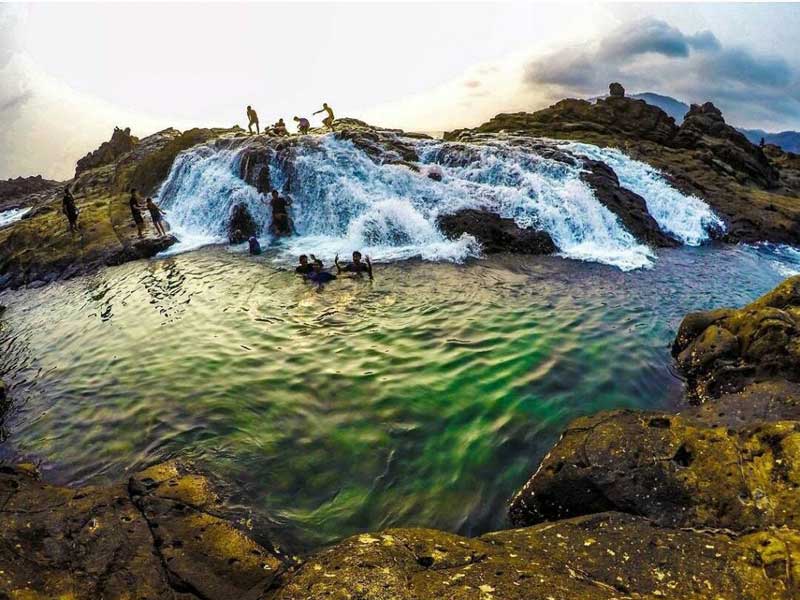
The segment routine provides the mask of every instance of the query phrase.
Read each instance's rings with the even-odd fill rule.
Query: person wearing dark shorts
[[[167,234],[163,222],[163,215],[166,214],[149,196],[146,201],[146,207],[149,212],[155,228],[157,232],[160,236],[166,236]]]
[[[142,209],[136,189],[132,189],[129,203],[133,220],[137,228],[139,238],[142,240],[144,231],[144,221],[142,213]]]

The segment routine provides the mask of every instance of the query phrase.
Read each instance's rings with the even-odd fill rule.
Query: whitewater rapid
[[[294,147],[290,169],[274,152],[269,166],[272,186],[282,190],[289,177],[296,182],[291,193],[295,236],[279,241],[279,258],[294,261],[297,254],[309,252],[328,259],[358,249],[380,262],[420,257],[426,260],[460,261],[481,255],[480,245],[468,234],[454,241],[445,238],[436,225],[437,216],[468,208],[484,208],[516,221],[522,227],[534,227],[549,232],[562,257],[608,264],[627,271],[652,265],[655,253],[627,232],[617,217],[598,201],[592,189],[580,179],[582,168],[540,155],[532,146],[499,139],[478,144],[404,139],[404,143],[413,144],[420,159],[417,171],[400,164],[379,164],[350,141],[327,135]],[[241,164],[248,145],[218,148],[212,143],[180,153],[158,196],[180,241],[170,252],[177,252],[224,241],[228,215],[233,204],[245,203],[258,224],[262,245],[272,243],[267,229],[272,215],[263,195],[240,178]],[[645,198],[649,211],[663,229],[685,244],[702,244],[713,230],[723,224],[702,200],[679,193],[655,170],[616,151],[583,144],[564,144],[564,148],[575,155],[599,158],[614,168],[622,184]],[[441,175],[441,182],[426,176],[433,169]]]

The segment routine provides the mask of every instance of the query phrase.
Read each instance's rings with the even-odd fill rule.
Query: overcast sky
[[[246,125],[244,109],[250,103],[258,110],[262,124],[297,114],[309,116],[327,100],[340,116],[352,116],[382,125],[427,131],[477,125],[500,111],[539,109],[565,96],[590,96],[605,93],[609,82],[618,79],[630,92],[654,91],[690,102],[713,100],[732,124],[774,130],[800,128],[800,5],[602,4],[323,4],[297,3],[245,5],[67,4],[0,5],[0,178],[38,173],[61,180],[71,176],[77,159],[109,137],[115,125],[128,126],[140,137],[166,127]]]

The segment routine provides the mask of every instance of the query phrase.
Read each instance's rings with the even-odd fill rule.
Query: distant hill
[[[778,133],[771,133],[758,129],[750,129],[738,128],[753,144],[759,144],[762,136],[766,143],[776,145],[789,152],[800,153],[800,132],[794,131],[785,131]],[[669,96],[648,92],[636,94],[629,94],[628,97],[643,100],[649,104],[660,108],[675,120],[678,125],[683,122],[683,118],[690,108],[688,104]],[[598,98],[591,98],[592,102]]]
[[[674,118],[677,125],[681,124],[685,115],[689,110],[689,105],[674,98],[654,93],[646,92],[645,93],[633,94],[629,96],[632,98],[643,100],[649,104],[659,107],[670,116]]]
[[[766,143],[777,145],[783,149],[783,150],[800,154],[800,132],[794,131],[785,131],[777,133],[771,133],[758,129],[748,129],[738,128],[753,144],[759,144],[762,137],[764,138]]]

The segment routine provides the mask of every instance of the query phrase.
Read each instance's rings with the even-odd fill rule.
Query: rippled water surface
[[[118,481],[132,470],[176,455],[197,462],[228,482],[235,501],[253,510],[256,522],[274,525],[274,536],[298,547],[317,545],[355,532],[395,525],[433,526],[470,534],[502,526],[507,499],[526,479],[569,419],[611,407],[663,407],[677,402],[682,384],[672,373],[668,345],[686,311],[747,303],[799,269],[800,256],[787,250],[722,247],[661,251],[655,268],[624,273],[612,267],[553,258],[496,258],[463,265],[408,262],[377,266],[375,282],[339,280],[318,293],[268,256],[253,258],[218,248],[113,268],[85,278],[0,296],[7,307],[0,330],[0,369],[11,384],[15,402],[5,424],[6,440],[0,446],[0,457],[22,456],[39,460],[50,479],[74,484]]]

